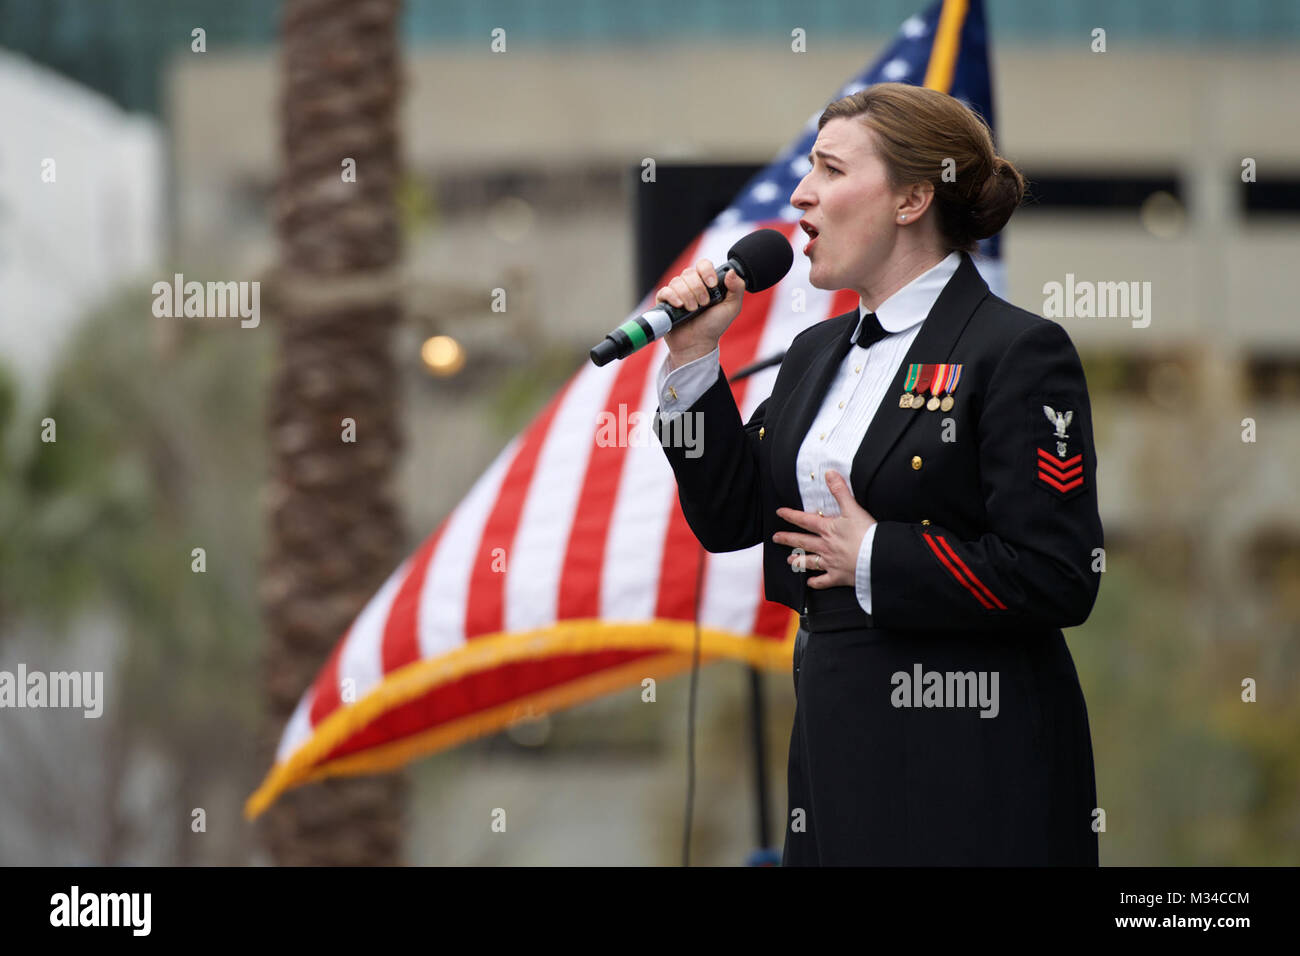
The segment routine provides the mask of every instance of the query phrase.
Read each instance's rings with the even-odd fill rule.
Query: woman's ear
[[[896,217],[899,221],[908,222],[916,220],[928,207],[933,199],[934,191],[933,183],[925,182],[912,184],[903,191],[901,203],[896,213]]]

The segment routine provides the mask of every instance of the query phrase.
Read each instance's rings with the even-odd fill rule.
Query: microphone
[[[760,229],[741,238],[728,250],[728,260],[716,269],[718,284],[709,289],[709,303],[703,307],[688,311],[662,301],[653,309],[624,323],[609,333],[589,354],[595,366],[604,366],[616,358],[622,359],[664,335],[675,326],[692,318],[725,299],[727,292],[724,282],[725,273],[733,270],[742,278],[747,292],[759,292],[771,287],[783,278],[792,266],[793,250],[787,238],[775,229]]]

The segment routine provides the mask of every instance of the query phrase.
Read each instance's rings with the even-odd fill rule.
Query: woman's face
[[[890,190],[884,165],[875,153],[875,134],[856,117],[830,119],[822,128],[812,148],[812,168],[793,191],[790,202],[804,214],[800,224],[813,239],[803,250],[810,261],[810,285],[820,289],[862,288],[871,286],[893,251],[897,231],[896,214],[905,197]]]

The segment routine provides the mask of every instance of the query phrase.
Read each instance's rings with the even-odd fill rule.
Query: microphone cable
[[[688,699],[687,744],[687,785],[686,789],[682,849],[682,867],[690,867],[690,843],[692,826],[695,783],[695,724],[702,635],[700,616],[705,563],[707,559],[707,551],[696,540],[699,550],[693,611],[694,627],[694,636],[690,685]],[[786,353],[782,351],[776,355],[744,367],[728,379],[728,384],[741,380],[758,371],[782,363]]]
[[[694,642],[688,704],[687,749],[688,772],[682,852],[682,867],[690,867],[690,845],[695,785],[695,726],[701,643],[702,637],[700,615],[706,551],[700,544],[694,600]]]

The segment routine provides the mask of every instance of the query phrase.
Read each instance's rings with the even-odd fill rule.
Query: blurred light
[[[509,242],[516,242],[526,237],[534,225],[535,215],[532,205],[520,197],[505,197],[494,204],[488,214],[489,227],[496,237]]]
[[[454,338],[444,335],[436,335],[425,340],[420,349],[421,359],[431,374],[442,377],[448,377],[454,375],[462,369],[465,363],[465,354],[463,349]]]
[[[518,745],[529,747],[540,747],[551,737],[552,726],[550,716],[544,713],[532,718],[530,709],[529,716],[510,723],[506,728],[508,736]]]
[[[1182,232],[1185,224],[1186,216],[1185,210],[1181,202],[1167,191],[1159,191],[1150,195],[1143,203],[1140,210],[1140,218],[1143,225],[1150,234],[1158,238],[1165,239],[1174,238]]]

